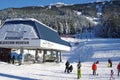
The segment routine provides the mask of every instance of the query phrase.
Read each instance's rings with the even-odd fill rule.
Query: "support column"
[[[35,62],[38,62],[38,49],[36,49],[35,52]]]
[[[44,49],[43,58],[43,64],[46,60],[46,55],[47,51],[45,50]]]
[[[62,62],[61,54],[61,50],[60,53],[60,62]]]
[[[19,62],[19,66],[20,65],[24,63],[24,55],[23,51],[24,53],[24,48],[21,47],[20,50],[19,60],[20,58]]]
[[[55,51],[51,50],[51,54],[50,58],[53,58],[51,60],[55,61],[54,52]]]
[[[53,50],[51,50],[51,57],[53,57]]]
[[[58,51],[56,51],[56,60],[57,58],[56,62],[60,62],[59,61]]]

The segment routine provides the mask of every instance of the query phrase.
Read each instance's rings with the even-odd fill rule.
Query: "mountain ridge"
[[[60,4],[56,4],[60,6],[59,7],[55,5],[41,6],[30,6],[19,8],[9,8],[2,10],[0,10],[0,19],[3,23],[4,21],[5,20],[11,18],[34,18],[49,26],[54,29],[58,31],[59,34],[76,34],[74,33],[79,32],[81,33],[85,31],[86,30],[90,31],[92,28],[92,30],[97,26],[103,26],[102,27],[107,25],[111,17],[112,18],[112,21],[115,18],[114,23],[117,27],[119,24],[118,25],[117,20],[119,20],[120,17],[119,16],[120,11],[119,7],[120,1],[105,1],[103,2],[98,2],[82,4],[64,5],[62,3],[62,7]],[[103,33],[107,35],[106,36],[97,35],[100,34],[96,32],[97,36],[104,37],[114,37],[112,36],[107,36],[109,35],[105,33]],[[117,16],[117,19],[115,17],[112,17],[110,16],[113,15]],[[94,24],[94,22],[96,22],[99,24]],[[80,13],[79,15],[77,14],[78,12]],[[88,17],[92,19],[91,20],[89,19],[88,18]],[[119,35],[118,37],[120,37],[120,32]],[[101,11],[100,9],[101,6]],[[112,13],[111,11],[112,8]],[[117,23],[117,25],[115,24]],[[108,26],[107,28],[109,28]]]

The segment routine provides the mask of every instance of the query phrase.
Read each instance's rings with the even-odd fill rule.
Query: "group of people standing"
[[[65,71],[63,71],[69,73],[72,72],[73,68],[72,64],[71,66],[68,60],[67,61],[65,64]]]
[[[97,65],[95,64],[98,64],[98,60],[97,62],[94,62],[92,66],[93,74],[94,75],[99,75],[97,74],[96,73],[97,69]],[[113,79],[114,79],[114,71],[112,69],[110,72],[110,80]],[[111,68],[112,67],[112,63],[111,59],[108,59],[108,68]],[[117,69],[118,71],[117,76],[119,76],[120,72],[120,61],[118,65],[117,64]]]
[[[110,59],[108,59],[108,67],[111,68],[112,66],[112,60]],[[117,64],[117,69],[118,71],[117,76],[119,76],[120,72],[120,61],[118,65]],[[110,78],[114,78],[113,75],[114,75],[114,71],[112,70],[111,69]]]
[[[10,60],[9,63],[15,64],[15,60],[16,60],[18,61],[18,65],[21,65],[22,55],[23,54],[19,54],[17,57],[14,55],[10,56]]]
[[[78,79],[82,77],[81,63],[82,62],[78,61],[77,66],[77,77]],[[98,66],[97,68],[97,64],[99,64],[99,61],[97,61],[92,64],[92,69],[93,73],[91,74],[95,75],[98,75],[97,70]],[[65,64],[66,68],[65,66],[65,72],[70,73],[68,72],[73,72],[69,70],[73,70],[73,66],[71,65],[70,64],[68,60],[67,61]],[[113,75],[114,77],[114,71],[112,69],[110,72],[110,80],[113,78],[114,79]],[[110,67],[112,67],[112,63],[111,59],[108,59],[108,67],[112,68]],[[118,73],[117,74],[119,77],[120,73],[120,61],[119,64],[117,66]],[[69,67],[72,66],[72,68]]]
[[[118,70],[117,76],[119,76],[120,72],[120,61],[117,66],[117,70]],[[113,78],[114,74],[114,72],[115,71],[111,70],[110,77],[110,79],[114,79],[114,76]],[[108,60],[108,67],[112,67],[112,61],[110,60]]]
[[[70,64],[68,60],[67,60],[65,64],[65,71],[63,71],[68,73],[72,72],[73,68],[72,64],[71,66]],[[77,77],[78,79],[82,77],[81,64],[80,60],[77,65]]]

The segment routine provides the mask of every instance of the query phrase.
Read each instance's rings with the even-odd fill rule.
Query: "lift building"
[[[39,50],[42,50],[43,52],[43,62],[46,61],[45,54],[48,52],[46,51],[51,51],[52,54],[55,50],[56,51],[57,59],[59,59],[61,61],[61,51],[70,51],[70,44],[67,42],[61,39],[57,32],[53,29],[49,27],[35,19],[29,18],[25,19],[17,18],[15,19],[10,19],[5,21],[1,27],[0,32],[0,47],[3,48],[16,49],[20,49],[20,53],[24,53],[24,49],[31,50],[36,50],[35,55],[37,56]],[[5,54],[4,51],[3,53]],[[60,54],[57,53],[59,52]],[[59,54],[60,56],[58,56]],[[37,61],[37,58],[36,59]]]

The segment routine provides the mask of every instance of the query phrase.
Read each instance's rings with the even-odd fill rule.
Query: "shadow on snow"
[[[0,73],[0,76],[5,77],[16,79],[23,80],[37,80],[33,78],[22,77],[13,75],[2,73]]]

